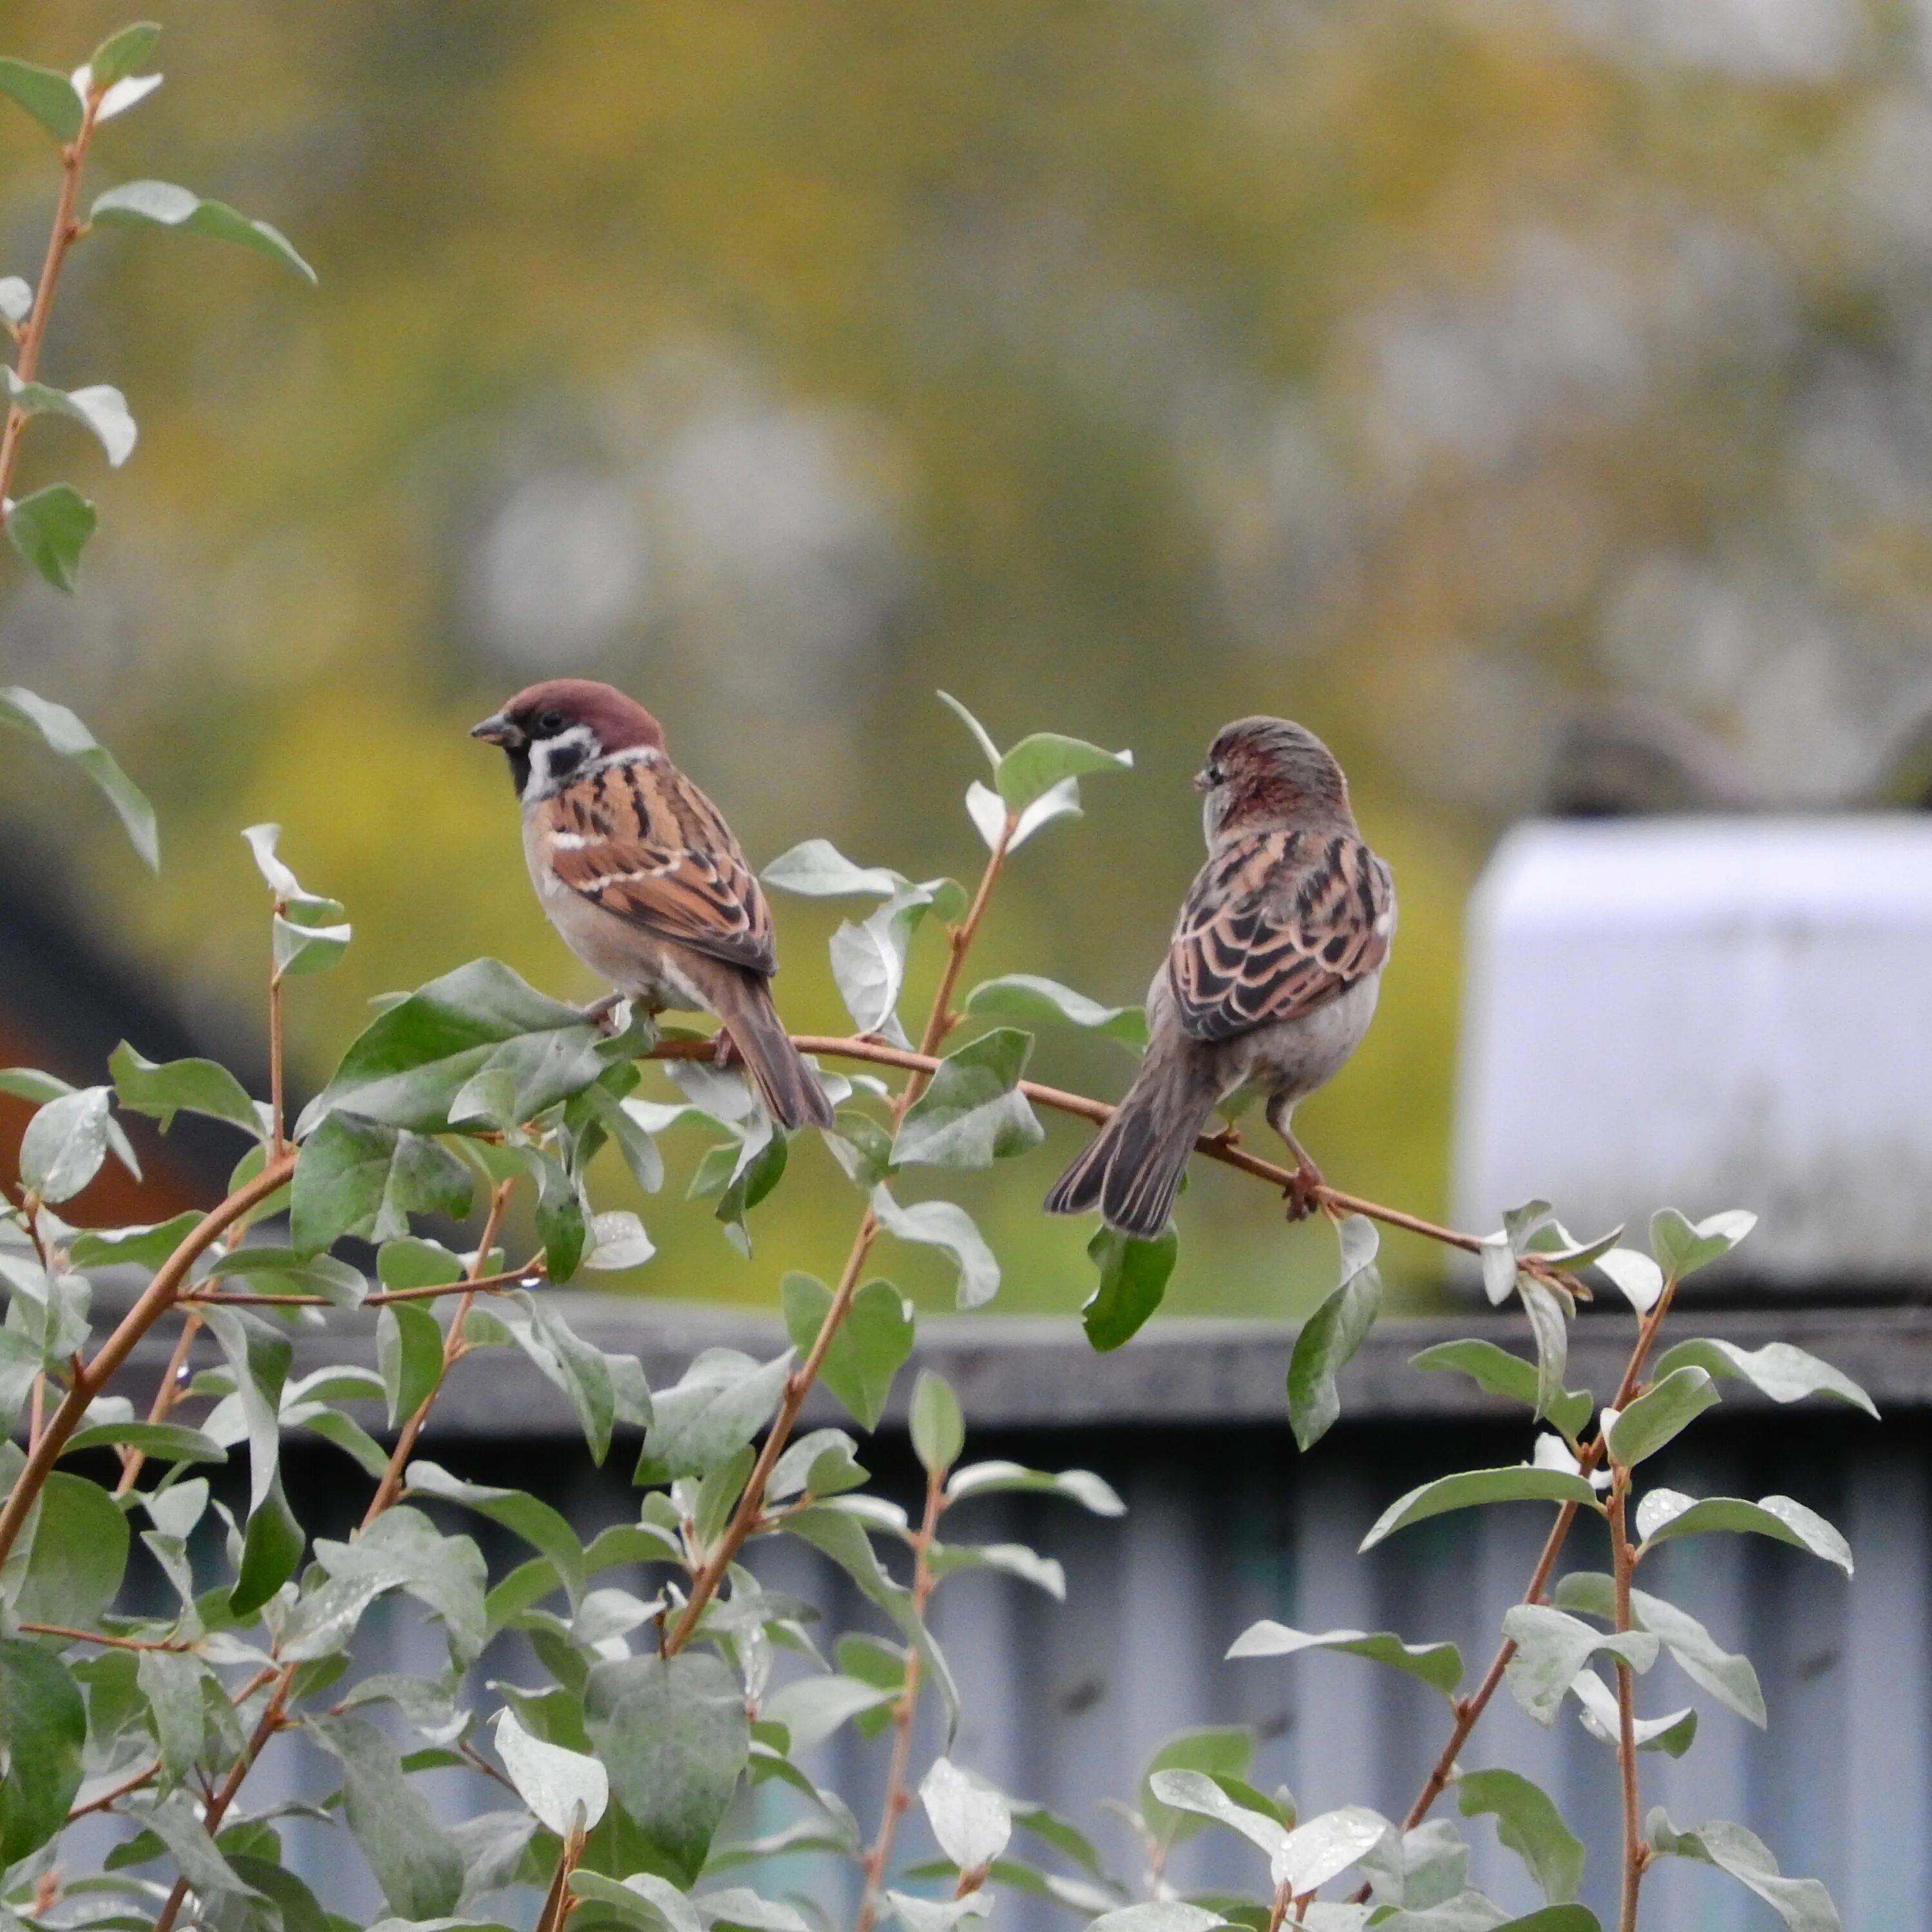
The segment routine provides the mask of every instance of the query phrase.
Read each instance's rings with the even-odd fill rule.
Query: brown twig
[[[1452,1732],[1403,1821],[1404,1832],[1414,1829],[1423,1820],[1454,1776],[1460,1752],[1501,1684],[1516,1648],[1514,1640],[1504,1640],[1479,1686],[1469,1696],[1456,1700]],[[1668,1282],[1652,1310],[1640,1319],[1638,1336],[1610,1407],[1622,1410],[1639,1392],[1644,1367],[1674,1295],[1675,1283]],[[1562,1504],[1521,1601],[1531,1605],[1540,1602],[1575,1517],[1578,1504]],[[1600,1432],[1581,1448],[1578,1463],[1586,1475],[1598,1466],[1605,1450]],[[1354,1896],[1357,1903],[1366,1900],[1369,1888],[1364,1886]]]
[[[398,1303],[484,1293],[496,1294],[544,1276],[544,1258],[538,1255],[523,1267],[472,1280],[466,1277],[452,1282],[377,1292],[366,1295],[358,1307],[377,1307]],[[301,1294],[264,1294],[213,1290],[204,1286],[178,1297],[179,1305],[202,1304],[272,1306],[340,1306],[324,1295]]]
[[[906,1784],[923,1661],[916,1647],[908,1646],[901,1694],[893,1708],[894,1740],[878,1830],[863,1863],[862,1900],[855,1932],[872,1932],[891,1848],[899,1820],[911,1804]],[[914,1614],[922,1619],[934,1582],[928,1561],[938,1520],[946,1505],[944,1468],[928,1472],[924,1514],[912,1543],[915,1558],[912,1588]]]
[[[554,1874],[532,1932],[560,1932],[576,1904],[568,1889],[568,1878],[581,1858],[585,1834],[580,1828],[570,1831],[562,1845]]]
[[[145,1786],[158,1775],[161,1768],[158,1761],[151,1763],[106,1792],[70,1810],[65,1821],[70,1825],[83,1816],[110,1808],[118,1799]]]
[[[194,1339],[202,1324],[199,1316],[191,1312],[187,1317],[150,1406],[147,1420],[152,1424],[164,1421],[178,1399],[181,1377]],[[122,1472],[113,1493],[118,1497],[128,1494],[137,1480],[146,1460],[144,1451],[133,1448],[124,1454]],[[196,1298],[191,1292],[176,1298],[176,1306]]]
[[[506,1179],[495,1186],[484,1228],[469,1275],[463,1283],[454,1285],[461,1298],[444,1340],[442,1364],[434,1384],[401,1428],[382,1476],[361,1525],[365,1531],[394,1500],[400,1489],[404,1469],[422,1426],[451,1368],[468,1350],[462,1334],[465,1320],[484,1278],[479,1274],[494,1244],[514,1183]]]
[[[88,1363],[76,1367],[65,1396],[32,1450],[0,1514],[0,1562],[10,1550],[49,1474],[88,1406],[142,1339],[174,1303],[193,1262],[231,1225],[284,1184],[293,1172],[294,1155],[288,1151],[268,1161],[262,1171],[201,1219],[162,1265],[133,1306]]]
[[[74,140],[62,148],[62,179],[39,280],[34,291],[32,308],[19,332],[15,373],[22,384],[34,380],[60,273],[69,249],[84,231],[85,225],[74,218],[79,188],[104,89],[91,86],[84,100],[82,124]],[[10,404],[0,434],[0,526],[4,524],[27,415],[19,403]]]
[[[1646,1849],[1640,1822],[1639,1769],[1635,1734],[1634,1670],[1630,1664],[1620,1655],[1615,1659],[1618,1724],[1618,1750],[1622,1797],[1622,1850],[1618,1932],[1635,1932]],[[1621,1466],[1615,1467],[1607,1511],[1612,1543],[1615,1629],[1619,1634],[1631,1630],[1630,1586],[1633,1556],[1626,1524],[1630,1472]]]
[[[142,1640],[60,1624],[22,1620],[18,1628],[32,1634],[63,1636],[70,1640],[133,1651],[182,1652],[192,1648],[191,1640],[183,1639],[162,1640]]]
[[[862,1213],[830,1306],[805,1360],[789,1376],[776,1416],[731,1518],[713,1550],[693,1576],[690,1597],[664,1639],[664,1654],[676,1654],[689,1640],[738,1550],[760,1520],[765,1487],[849,1307],[880,1224],[869,1206]],[[949,954],[922,1034],[922,1052],[885,1063],[909,1066],[911,1074],[892,1104],[890,1118],[894,1135],[938,1066],[933,1052],[953,1022],[950,1000],[1004,865],[1016,820],[1010,813],[996,840],[965,916],[948,933]],[[828,1042],[824,1050],[837,1052],[844,1044],[866,1049],[870,1042]],[[878,1059],[880,1054],[862,1050],[847,1057]],[[670,1043],[710,1050],[709,1042]],[[814,1050],[801,1040],[801,1051]]]
[[[1465,1252],[1479,1253],[1485,1245],[1483,1238],[1433,1222],[1418,1216],[1340,1190],[1324,1183],[1309,1190],[1309,1200],[1340,1215],[1357,1214]],[[915,1052],[863,1036],[794,1034],[793,1042],[803,1053],[892,1066],[911,1071],[924,1084],[940,1064],[929,1044]],[[1198,1137],[1195,1151],[1287,1191],[1295,1171],[1253,1154],[1219,1131]],[[1116,1109],[1108,1102],[1023,1078],[1016,1089],[1031,1102],[1101,1125],[1108,1121]],[[662,1041],[643,1058],[664,1060],[710,1059],[714,1050],[709,1039]],[[1573,1276],[1531,1254],[1518,1256],[1518,1265],[1574,1296],[1579,1286]],[[948,994],[956,978],[960,955],[954,956],[941,990]]]

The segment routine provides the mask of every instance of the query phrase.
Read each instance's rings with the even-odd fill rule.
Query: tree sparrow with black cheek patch
[[[1290,1130],[1293,1107],[1338,1072],[1366,1033],[1396,926],[1396,904],[1390,870],[1360,838],[1340,764],[1314,734],[1288,721],[1257,716],[1226,725],[1216,738],[1196,784],[1204,793],[1204,825],[1210,856],[1195,880],[1147,1001],[1150,1043],[1139,1072],[1114,1116],[1047,1197],[1049,1211],[1072,1214],[1097,1206],[1111,1226],[1142,1238],[1158,1235],[1169,1217],[1188,1156],[1217,1104],[1245,1087],[1265,1095],[1267,1118],[1297,1158],[1290,1212],[1306,1214],[1322,1176]]]
[[[527,866],[544,910],[572,951],[616,989],[650,1010],[701,1010],[713,1014],[747,1067],[774,1120],[785,1128],[831,1124],[832,1110],[818,1081],[789,1039],[773,1004],[768,981],[777,969],[770,917],[764,896],[728,825],[706,796],[670,763],[658,722],[636,701],[607,685],[567,678],[532,685],[472,728],[472,734],[505,749],[522,807]]]

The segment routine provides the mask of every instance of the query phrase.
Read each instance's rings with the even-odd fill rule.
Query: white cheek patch
[[[552,794],[596,758],[599,747],[591,728],[580,724],[550,739],[535,740],[530,747],[530,776],[524,795],[526,800],[540,799]]]

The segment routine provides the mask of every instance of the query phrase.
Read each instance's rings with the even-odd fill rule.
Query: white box
[[[1505,836],[1472,894],[1455,1153],[1459,1224],[1480,1232],[1497,1228],[1503,1208],[1540,1196],[1580,1237],[1625,1220],[1638,1246],[1650,1212],[1668,1204],[1695,1218],[1732,1206],[1756,1210],[1761,1226],[1726,1268],[1729,1274],[1822,1288],[1932,1279],[1932,817],[1897,815],[1797,819],[1733,818],[1530,823]]]

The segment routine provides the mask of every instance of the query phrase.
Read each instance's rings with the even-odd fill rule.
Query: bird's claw
[[[712,1064],[722,1069],[742,1066],[746,1064],[742,1053],[728,1028],[721,1024],[713,1037],[712,1052]]]
[[[620,1009],[624,1006],[628,996],[614,992],[581,1009],[580,1018],[608,1034],[614,1035],[622,1030],[616,1018]]]
[[[1284,1191],[1288,1205],[1287,1218],[1292,1223],[1310,1216],[1318,1204],[1318,1197],[1325,1185],[1322,1175],[1312,1165],[1304,1163],[1294,1172]]]
[[[1224,1150],[1233,1149],[1240,1145],[1241,1137],[1239,1127],[1233,1123],[1228,1123],[1205,1137],[1209,1146]]]

